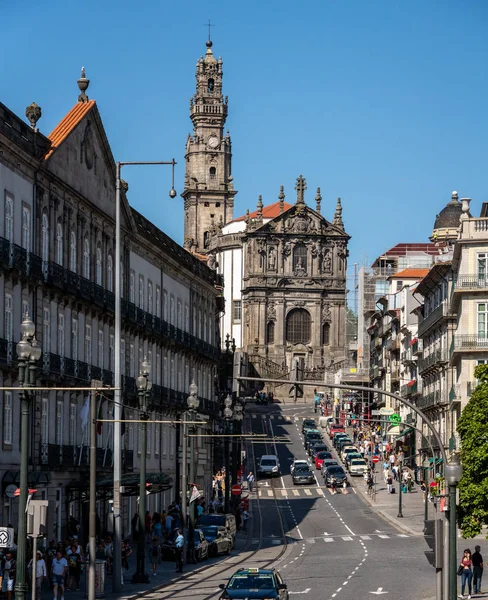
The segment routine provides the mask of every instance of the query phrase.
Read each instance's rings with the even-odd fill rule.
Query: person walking
[[[69,583],[68,590],[74,590],[79,591],[81,572],[81,568],[82,560],[80,554],[78,553],[76,544],[73,544],[67,553],[68,555]]]
[[[177,535],[175,541],[175,554],[176,568],[176,572],[181,573],[183,568],[183,562],[182,557],[184,545],[184,538],[182,534],[180,529],[177,529]]]
[[[62,552],[59,550],[56,555],[52,563],[53,599],[57,600],[58,594],[58,588],[61,593],[61,600],[64,600],[64,592],[65,576],[68,570],[68,562],[63,556]]]
[[[36,592],[35,594],[36,600],[41,600],[41,595],[42,583],[47,577],[47,571],[46,564],[41,551],[37,551],[36,562],[36,574],[32,576],[35,577],[35,586]],[[29,564],[30,564],[32,569],[32,559]]]
[[[11,600],[13,591],[14,591],[16,570],[16,561],[13,557],[12,553],[9,549],[6,554],[4,559],[2,560],[1,569],[3,577],[2,586],[2,592],[6,594],[7,600]]]
[[[392,493],[393,479],[391,475],[392,474],[388,474],[386,482],[387,484],[387,490],[390,495]]]
[[[156,576],[157,566],[160,561],[161,556],[160,555],[160,547],[159,543],[158,538],[159,537],[155,536],[152,541],[151,552],[151,560],[152,564],[153,576]]]
[[[250,471],[247,477],[247,478],[249,493],[252,493],[253,489],[253,486],[255,479],[252,471]]]
[[[468,594],[467,598],[471,600],[472,584],[472,576],[473,578],[472,567],[471,552],[469,549],[465,549],[460,563],[460,567],[462,567],[461,576],[461,593],[460,598],[463,599],[465,598],[464,592],[465,594],[466,582],[468,589]]]
[[[481,594],[481,584],[483,572],[483,558],[480,552],[480,545],[475,545],[475,551],[471,557],[473,570],[473,590],[474,594]]]
[[[242,513],[242,519],[243,527],[243,531],[247,531],[247,523],[249,519],[249,513],[245,508]]]

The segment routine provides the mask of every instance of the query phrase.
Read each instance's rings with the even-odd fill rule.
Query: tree
[[[488,525],[488,365],[479,365],[475,370],[474,374],[479,382],[473,392],[458,421],[457,430],[461,439],[461,459],[463,466],[463,475],[459,487],[460,500],[459,509],[459,525],[463,533],[463,538],[471,538],[481,533],[483,525]]]

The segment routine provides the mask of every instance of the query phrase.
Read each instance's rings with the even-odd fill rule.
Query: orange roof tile
[[[394,274],[389,277],[392,279],[422,279],[429,273],[430,269],[426,268],[427,269],[415,268],[408,268]]]
[[[87,102],[78,102],[66,115],[48,136],[52,144],[51,150],[47,154],[45,158],[46,160],[50,157],[57,147],[59,147],[70,133],[79,123],[95,104],[94,99]]]
[[[276,202],[267,206],[263,207],[262,211],[262,215],[264,219],[272,219],[280,215],[280,202]],[[256,210],[249,214],[249,218],[257,218],[258,211]],[[246,215],[234,219],[233,222],[245,220]],[[293,206],[285,202],[284,205],[284,211],[289,209]]]

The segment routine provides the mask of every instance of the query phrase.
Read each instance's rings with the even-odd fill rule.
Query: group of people
[[[481,584],[483,572],[483,558],[480,552],[480,546],[476,544],[475,551],[472,555],[470,549],[465,549],[458,570],[458,575],[461,576],[461,595],[459,596],[461,599],[466,598],[465,593],[467,586],[468,590],[468,594],[467,598],[470,599],[472,593],[477,594],[481,594]]]

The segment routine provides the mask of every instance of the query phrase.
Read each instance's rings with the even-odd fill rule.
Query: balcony
[[[127,302],[127,320],[135,325],[137,321],[136,311],[136,307],[135,304],[131,302]]]
[[[411,349],[409,348],[410,349],[401,352],[401,362],[405,364],[409,364],[416,361],[413,360]]]
[[[472,293],[481,292],[486,293],[488,290],[488,276],[485,274],[465,274],[461,275],[458,275],[456,279],[452,282],[451,295],[451,305],[450,307],[452,312],[456,312],[458,310],[460,301],[463,293]]]
[[[4,268],[9,268],[10,264],[10,242],[6,239],[0,236],[0,266]]]
[[[461,401],[461,398],[460,385],[453,385],[449,393],[449,405],[451,409],[455,406],[459,405]]]
[[[104,385],[109,385],[107,386],[113,387],[114,383],[114,375],[111,370],[103,369],[101,379]]]
[[[115,294],[112,292],[105,290],[105,295],[106,309],[108,313],[113,314],[114,314],[115,310]]]
[[[391,340],[391,347],[390,349],[392,352],[400,350],[401,347],[400,342],[399,336],[397,335],[398,336]]]
[[[409,397],[418,393],[418,384],[417,380],[411,380],[408,384],[404,385],[401,386],[400,391],[400,395],[403,397]]]
[[[67,289],[70,293],[74,295],[78,295],[80,286],[80,276],[70,270],[66,270],[66,283]]]
[[[80,284],[79,293],[81,298],[87,302],[92,302],[94,293],[94,283],[88,279],[80,276]]]
[[[449,404],[452,409],[463,402],[468,402],[477,384],[474,382],[469,381],[461,384],[456,384],[452,386],[449,395]]]
[[[47,444],[41,442],[39,452],[41,468],[52,470],[63,470],[76,468],[85,469],[89,468],[89,447],[85,447],[80,452],[80,447],[71,445]],[[97,470],[102,469],[112,469],[112,449],[96,448],[96,458]]]
[[[486,354],[488,351],[488,337],[483,335],[455,334],[453,337],[450,349],[450,357],[452,362],[454,362],[464,353],[475,353],[482,352]]]
[[[63,292],[65,291],[66,281],[66,276],[67,272],[61,265],[51,261],[47,263],[47,268],[44,272],[44,279],[47,284],[50,285]]]
[[[418,329],[418,334],[420,338],[431,329],[435,325],[439,325],[444,318],[448,316],[448,305],[446,300],[445,300],[428,315],[419,322]]]
[[[45,353],[42,355],[43,367],[43,374],[47,376],[52,375],[56,375],[61,376],[63,373],[63,366],[61,358],[59,355],[51,353]]]
[[[10,267],[20,275],[26,275],[27,253],[25,249],[15,244],[11,244]]]
[[[436,350],[427,356],[419,360],[417,364],[419,373],[425,373],[430,370],[433,370],[444,365],[444,364],[448,362],[448,353],[444,350]]]
[[[377,348],[382,346],[382,338],[380,337],[376,337],[374,340],[374,347]]]
[[[64,372],[65,376],[71,377],[75,378],[75,363],[76,361],[70,358],[69,358],[64,357]]]
[[[145,328],[146,320],[146,314],[147,314],[144,310],[140,308],[136,308],[136,325],[140,328]]]
[[[10,341],[4,339],[0,339],[0,364],[5,364],[11,367],[13,360],[13,342],[8,342]]]
[[[418,356],[422,354],[423,350],[423,341],[418,339],[414,339],[411,344],[411,348],[412,356]]]
[[[417,406],[422,410],[429,409],[439,405],[441,402],[441,394],[440,390],[436,390],[438,391],[431,392],[423,396],[417,400]]]
[[[80,361],[76,361],[75,368],[75,373],[77,378],[86,381],[90,379],[89,376],[89,367],[87,363],[85,362]]]
[[[41,258],[34,253],[30,252],[29,257],[27,268],[27,275],[32,278],[38,281],[43,281],[44,277],[43,268],[43,262]]]
[[[397,381],[399,381],[400,377],[400,371],[399,367],[392,367],[391,370],[390,374],[391,380],[392,382]]]
[[[98,284],[94,284],[93,293],[93,297],[94,305],[98,308],[102,310],[104,309],[105,305],[105,299],[104,288]]]

